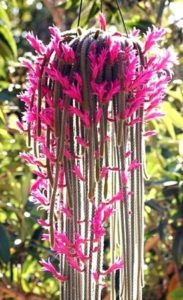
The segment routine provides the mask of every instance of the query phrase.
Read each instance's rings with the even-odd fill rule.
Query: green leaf
[[[10,23],[9,18],[6,12],[2,7],[1,5],[0,7],[0,25],[5,24],[9,26],[10,26]]]
[[[37,260],[33,260],[31,255],[28,255],[26,259],[23,264],[22,269],[24,274],[24,278],[27,274],[27,277],[32,271],[33,273],[33,271],[37,265],[40,266],[38,265],[40,264],[37,264]]]
[[[3,225],[0,225],[0,258],[4,263],[8,263],[10,260],[10,246],[9,237],[7,231]]]
[[[183,288],[177,288],[174,290],[169,294],[170,300],[182,300],[183,298]]]
[[[10,59],[12,56],[12,59],[16,58],[17,54],[17,50],[15,41],[11,32],[7,25],[0,25],[0,54],[2,56],[10,56]],[[1,48],[2,46],[3,48],[2,50]],[[9,51],[7,49],[8,47]]]
[[[1,108],[0,106],[0,121],[1,119],[4,124],[6,123],[6,120],[2,109]]]
[[[8,59],[9,57],[12,61],[13,57],[11,50],[6,43],[7,42],[1,41],[1,31],[0,33],[0,54],[3,59]]]
[[[87,19],[87,23],[89,23],[90,19],[94,17],[97,13],[99,10],[99,8],[96,2],[94,2],[91,8]]]
[[[183,128],[183,118],[179,112],[174,108],[173,107],[170,103],[166,102],[165,101],[162,105],[163,109],[165,112],[167,116],[172,122],[175,126],[181,129]]]
[[[180,101],[181,103],[183,100],[183,98],[181,88],[177,89],[176,91],[170,90],[167,92],[167,94],[175,99]]]
[[[174,128],[173,123],[168,116],[164,116],[162,119],[162,123],[163,121],[169,134],[172,138],[174,140],[176,140],[176,136]]]
[[[5,79],[6,77],[5,67],[5,63],[2,57],[0,55],[0,78],[1,78]]]

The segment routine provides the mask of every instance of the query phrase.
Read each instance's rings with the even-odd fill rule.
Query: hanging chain
[[[119,5],[118,0],[116,0],[116,4],[120,15],[121,19],[125,32],[128,38],[128,33],[127,28],[125,24],[124,18],[123,17],[122,12]]]
[[[79,11],[78,20],[77,27],[81,26],[80,25],[81,12],[82,10],[83,0],[80,0]]]

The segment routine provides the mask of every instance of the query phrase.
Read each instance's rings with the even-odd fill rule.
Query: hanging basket
[[[104,286],[108,286],[112,299],[134,300],[142,298],[143,274],[143,206],[143,193],[144,136],[154,135],[153,131],[144,132],[144,124],[147,120],[158,118],[162,115],[158,107],[165,93],[166,86],[170,79],[175,58],[170,50],[159,50],[156,43],[162,39],[165,30],[154,28],[148,30],[143,42],[139,37],[139,31],[135,30],[127,37],[124,33],[106,31],[105,19],[101,19],[102,29],[94,28],[87,30],[80,29],[62,32],[55,27],[50,28],[51,42],[46,46],[30,33],[26,37],[37,53],[34,63],[24,59],[24,64],[29,70],[26,91],[20,95],[26,109],[21,128],[27,134],[30,154],[21,153],[24,159],[35,167],[33,173],[38,176],[31,189],[32,201],[45,211],[46,219],[37,220],[46,230],[43,239],[48,240],[57,261],[57,265],[49,260],[40,262],[45,270],[51,272],[59,281],[63,282],[61,289],[61,299],[66,300],[93,300],[101,299],[101,291]],[[110,261],[108,269],[104,269],[104,241],[108,241],[107,247],[110,251]]]

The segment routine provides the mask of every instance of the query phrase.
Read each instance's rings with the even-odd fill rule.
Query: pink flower
[[[83,122],[86,127],[90,127],[90,123],[89,116],[88,112],[84,112],[86,113],[81,112],[78,108],[71,106],[68,108],[68,112],[72,115],[74,115],[74,114],[78,116]]]
[[[106,91],[106,87],[107,83],[106,81],[99,84],[94,82],[91,82],[92,90],[95,95],[97,95],[100,102],[103,102],[104,98],[104,95]]]
[[[102,179],[108,176],[109,170],[109,168],[107,167],[103,167],[100,172],[100,178]]]
[[[80,266],[77,262],[75,258],[70,257],[66,257],[68,258],[66,259],[69,265],[74,269],[75,269],[80,272],[83,272],[85,269]]]
[[[111,215],[113,212],[113,207],[107,203],[100,203],[98,207],[96,208],[94,216],[92,222],[94,235],[95,237],[95,241],[99,241],[102,236],[104,236],[105,233],[104,224]]]
[[[148,29],[146,36],[145,34],[145,39],[144,52],[146,52],[150,50],[157,42],[161,40],[166,31],[165,29],[159,29],[154,26],[151,27],[153,28],[149,28],[149,31]]]
[[[121,181],[124,186],[126,186],[128,181],[128,177],[126,172],[122,172],[121,175]]]
[[[61,82],[59,83],[65,88],[63,89],[68,89],[70,85],[69,80],[67,76],[63,76],[54,66],[51,66],[51,68],[45,67],[44,69],[47,74],[54,80]]]
[[[124,262],[122,259],[114,263],[105,271],[100,274],[104,275],[108,275],[115,271],[120,269],[124,267]]]
[[[50,225],[48,222],[41,218],[40,217],[37,221],[39,225],[40,225],[44,227],[49,227]]]
[[[26,58],[23,58],[21,61],[22,65],[27,68],[27,69],[32,71],[33,70],[33,66],[32,61]]]
[[[43,123],[49,126],[50,126],[51,129],[53,129],[54,121],[54,112],[53,108],[47,108],[43,109],[40,115],[40,118]]]
[[[58,44],[59,43],[61,38],[61,33],[59,29],[55,26],[51,26],[50,25],[49,30],[52,36],[55,40]]]
[[[66,245],[67,247],[72,248],[73,248],[73,244],[69,239],[65,233],[60,233],[57,231],[55,231],[56,242],[57,240],[60,244],[60,242]]]
[[[124,198],[124,196],[122,191],[120,191],[115,195],[113,196],[109,202],[111,204],[112,204],[118,201],[122,201]]]
[[[128,172],[131,172],[137,169],[141,166],[141,162],[140,164],[137,160],[133,160],[130,164],[128,168]]]
[[[59,55],[62,59],[63,57],[64,62],[69,63],[73,63],[75,59],[75,54],[73,50],[69,45],[64,43],[60,43],[60,55]]]
[[[75,173],[75,174],[81,181],[85,181],[85,178],[82,174],[79,167],[76,165],[74,165],[72,171],[73,169],[73,173]]]
[[[43,144],[42,146],[41,144],[42,151],[47,158],[48,158],[50,162],[54,163],[55,161],[55,157],[53,153]]]
[[[39,178],[39,176],[34,183],[31,188],[31,192],[36,191],[38,189],[42,186],[43,187],[45,187],[45,180],[43,178]]]
[[[152,131],[146,131],[143,135],[143,136],[148,137],[156,135],[158,133],[154,130],[150,130]]]
[[[28,163],[33,164],[34,164],[34,160],[35,162],[33,155],[32,155],[25,153],[21,153],[19,154],[22,159]]]
[[[64,156],[69,159],[72,159],[72,155],[68,149],[64,148]]]
[[[159,71],[166,70],[169,72],[169,75],[172,75],[173,71],[172,73],[172,66],[176,64],[178,64],[177,56],[173,50],[172,48],[167,48],[169,49],[164,50],[164,52],[161,58],[158,59],[160,60],[156,62],[156,67]]]
[[[58,280],[63,282],[68,280],[68,277],[61,274],[57,271],[50,261],[50,259],[48,259],[47,263],[46,261],[42,259],[40,262],[40,264],[41,264],[44,271],[48,271],[49,272]]]
[[[130,35],[133,37],[138,37],[140,32],[140,30],[135,27],[131,30]]]
[[[60,168],[59,177],[58,184],[61,189],[65,186],[64,179],[65,173],[64,172],[64,168],[62,168],[64,167]]]
[[[100,121],[102,117],[103,112],[102,108],[99,108],[96,113],[95,120],[95,121],[97,125]]]
[[[102,221],[103,223],[108,220],[109,216],[110,217],[114,211],[113,207],[109,205],[107,205],[103,212],[103,217]]]
[[[85,148],[87,148],[89,145],[89,143],[84,140],[84,139],[79,136],[76,136],[77,143],[79,144]]]
[[[105,31],[106,29],[106,22],[104,14],[101,12],[99,14],[99,21],[101,28],[101,29]]]
[[[31,46],[35,49],[38,53],[43,55],[46,51],[46,48],[42,42],[43,41],[40,41],[37,37],[32,34],[34,33],[29,32],[28,34],[27,32],[26,38]]]
[[[129,152],[128,150],[125,154],[125,158],[129,157],[132,153],[133,152],[129,150]]]
[[[145,118],[146,121],[153,119],[155,119],[163,117],[165,114],[164,113],[155,111],[156,112],[152,112],[146,115]]]
[[[70,208],[66,206],[61,206],[61,212],[65,214],[68,218],[72,218],[73,214],[72,216],[72,212]]]
[[[74,75],[74,77],[80,87],[84,86],[83,85],[83,81],[81,75],[77,72],[75,72]]]
[[[109,54],[110,58],[110,63],[113,65],[117,58],[119,54],[119,51],[121,46],[119,42],[115,41],[116,42],[112,42],[110,46],[110,50]]]
[[[47,173],[46,172],[42,172],[35,170],[33,170],[32,173],[41,178],[45,179],[49,178],[47,176]]]
[[[74,84],[72,85],[70,85],[69,88],[64,90],[65,94],[71,98],[74,98],[77,102],[82,103],[82,98],[81,91],[79,86],[75,86]]]
[[[106,60],[108,52],[108,49],[107,48],[103,48],[100,53],[97,59],[99,71],[100,72],[103,70],[104,64]]]
[[[138,117],[134,119],[127,123],[128,126],[132,126],[138,123],[142,122],[142,121],[141,117]]]
[[[43,194],[38,190],[34,191],[34,189],[31,193],[32,197],[33,197],[32,201],[36,203],[34,204],[44,205],[42,206],[47,206],[49,203],[47,199],[44,194]]]
[[[105,99],[106,103],[107,102],[112,99],[112,97],[120,91],[120,82],[117,80],[114,81],[110,83],[110,87]]]
[[[17,122],[16,120],[16,125],[17,125],[20,132],[21,133],[26,131],[26,130],[21,122],[18,120]]]
[[[37,159],[35,159],[33,155],[25,153],[20,153],[20,157],[25,161],[30,164],[32,164],[42,167],[44,167],[43,163]]]
[[[96,271],[92,273],[93,277],[93,278],[97,284],[99,281],[99,273]]]

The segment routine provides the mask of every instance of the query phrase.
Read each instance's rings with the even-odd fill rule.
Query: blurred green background
[[[18,132],[16,122],[21,119],[21,113],[24,108],[17,98],[17,94],[24,89],[26,73],[20,62],[22,56],[32,58],[31,50],[25,39],[26,31],[32,31],[46,43],[49,39],[48,27],[54,23],[63,30],[76,26],[79,7],[79,0],[60,1],[52,0],[0,0],[0,300],[7,299],[26,300],[49,299],[59,299],[59,287],[57,282],[46,273],[42,272],[38,260],[47,256],[49,249],[46,243],[41,241],[42,230],[36,222],[40,214],[35,208],[29,198],[29,193],[32,177],[30,169],[19,159],[19,152],[26,151],[26,144],[25,137]],[[145,33],[148,26],[154,25],[168,27],[165,46],[173,46],[178,54],[180,63],[175,69],[175,75],[168,89],[162,108],[166,115],[161,121],[152,121],[148,125],[148,129],[156,129],[158,135],[146,140],[146,150],[147,172],[150,179],[146,181],[145,224],[145,277],[144,300],[183,300],[183,113],[183,10],[183,1],[159,0],[140,1],[132,0],[118,1],[121,7],[126,24],[129,30],[135,26]],[[84,0],[81,18],[81,26],[93,26],[96,22],[101,3],[97,1]],[[103,10],[110,26],[117,26],[118,30],[124,31],[117,8],[115,0],[103,0]],[[104,299],[110,299],[107,290]]]

